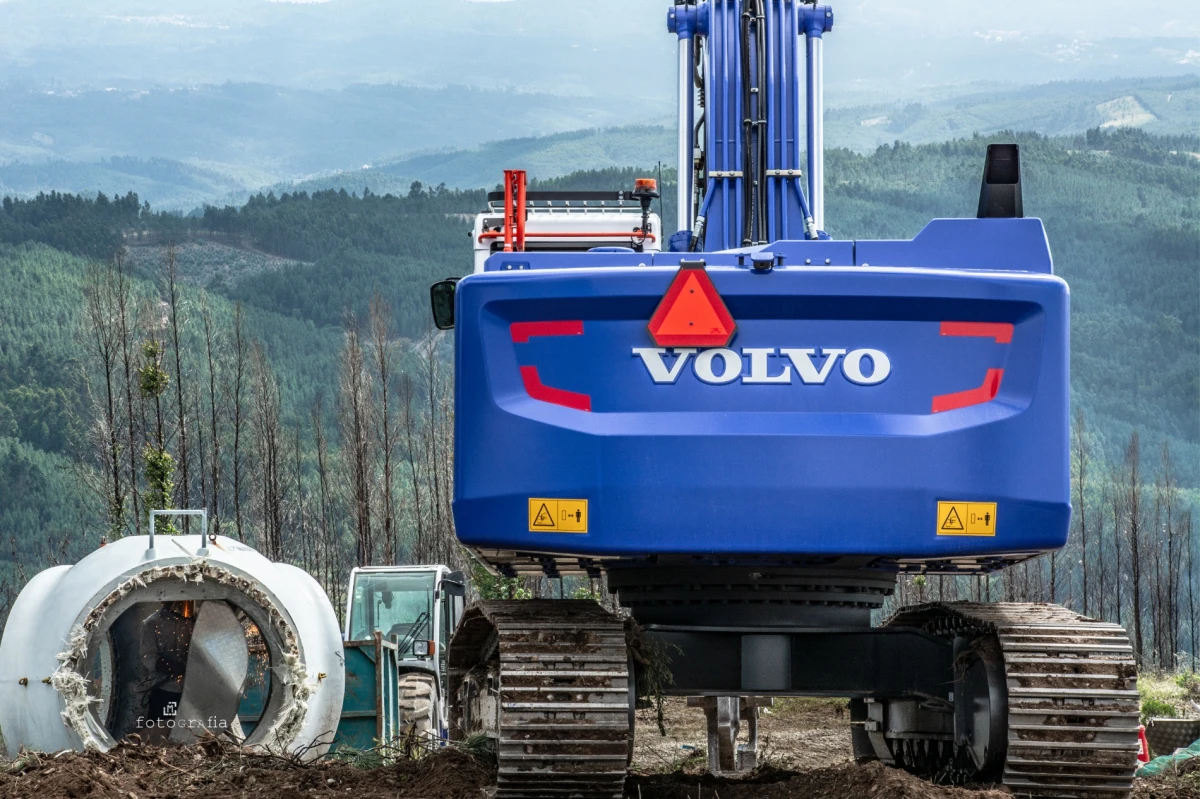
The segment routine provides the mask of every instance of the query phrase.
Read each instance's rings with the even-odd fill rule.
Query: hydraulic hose
[[[716,180],[710,179],[707,183],[705,193],[705,199],[697,217],[692,237],[689,244],[689,252],[696,252],[700,241],[704,236],[707,216],[716,192]]]
[[[701,147],[699,158],[695,159],[693,166],[693,182],[692,203],[693,217],[697,214],[704,195],[703,183],[707,167],[707,155],[706,148]],[[701,134],[707,135],[707,110],[702,108],[701,113],[694,130],[694,141],[699,143],[705,141]],[[703,97],[703,87],[701,85],[699,94]]]
[[[761,0],[749,0],[742,15],[741,55],[744,114],[743,170],[746,202],[743,224],[742,246],[748,246],[757,243],[764,243],[767,235],[767,218],[768,202],[765,167],[767,161],[765,77],[766,73],[767,43],[766,18]]]
[[[743,118],[742,122],[744,131],[742,147],[743,179],[745,201],[741,246],[750,246],[753,241],[753,224],[756,213],[755,203],[757,198],[754,190],[753,139],[753,111],[752,102],[753,96],[751,64],[750,55],[754,0],[749,0],[742,16],[740,47],[742,82]]]
[[[768,144],[766,111],[767,105],[766,92],[770,89],[767,85],[767,55],[766,51],[769,32],[766,29],[766,17],[762,0],[756,0],[755,6],[756,10],[755,39],[757,62],[756,84],[758,89],[756,99],[755,133],[756,137],[756,159],[754,177],[754,189],[757,195],[756,202],[756,243],[766,244],[768,199],[766,169]]]
[[[819,238],[815,224],[800,180],[798,179],[793,181],[804,219],[805,235],[807,239],[814,240]]]

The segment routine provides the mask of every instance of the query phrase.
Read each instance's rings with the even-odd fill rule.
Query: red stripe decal
[[[536,366],[521,366],[520,369],[526,391],[533,399],[577,410],[591,412],[591,400],[589,395],[577,393],[544,385],[541,380]]]
[[[573,321],[523,322],[517,322],[510,325],[511,338],[514,343],[527,343],[532,336],[558,336],[583,335],[583,323],[580,319]]]
[[[978,388],[951,394],[935,396],[932,402],[932,413],[938,413],[991,402],[996,397],[1000,388],[1004,372],[1002,369],[989,369],[982,385]]]
[[[941,336],[982,337],[993,337],[998,344],[1009,344],[1013,339],[1014,325],[1009,323],[952,322],[941,322]]]

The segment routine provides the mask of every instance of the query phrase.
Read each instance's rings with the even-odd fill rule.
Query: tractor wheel
[[[438,734],[436,703],[437,690],[434,676],[418,673],[402,674],[398,683],[400,736],[409,755],[417,755],[433,746]]]

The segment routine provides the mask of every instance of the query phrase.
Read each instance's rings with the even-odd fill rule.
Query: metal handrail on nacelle
[[[155,551],[154,541],[156,530],[156,518],[160,516],[175,517],[200,517],[202,525],[202,536],[203,546],[197,551],[197,555],[204,556],[209,555],[208,518],[206,508],[196,510],[151,510],[149,522],[149,546],[146,554],[148,558],[154,557]]]

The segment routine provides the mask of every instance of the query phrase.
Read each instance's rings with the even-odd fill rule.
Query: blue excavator
[[[823,43],[835,24],[832,7],[791,0],[678,0],[668,10],[668,28],[678,39],[679,138],[677,231],[669,237],[652,209],[659,187],[649,179],[624,192],[537,192],[512,171],[475,224],[476,272],[432,286],[434,322],[456,332],[454,517],[461,543],[497,575],[604,578],[621,612],[583,601],[486,601],[466,610],[448,653],[452,735],[486,734],[496,748],[499,797],[618,797],[623,793],[638,695],[682,695],[707,715],[711,767],[729,773],[753,765],[753,747],[738,741],[771,696],[848,697],[854,757],[881,762],[945,783],[1002,783],[1021,797],[1121,797],[1130,792],[1138,746],[1138,700],[1133,650],[1125,630],[1054,605],[946,601],[883,610],[902,575],[985,576],[1064,547],[1069,530],[1069,291],[1054,270],[1043,224],[1023,214],[1019,148],[1009,143],[988,146],[975,217],[933,220],[912,240],[836,240],[824,231]]]

